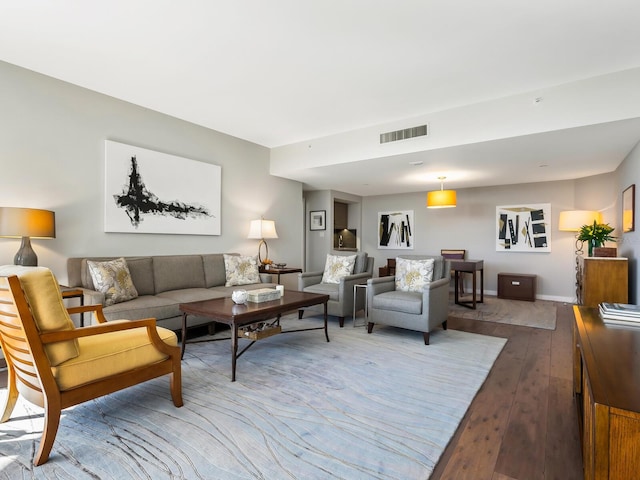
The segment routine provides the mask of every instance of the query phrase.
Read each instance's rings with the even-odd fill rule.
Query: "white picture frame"
[[[500,206],[496,206],[496,251],[505,252],[529,252],[542,253],[551,252],[551,204],[545,203],[538,204],[527,204]]]
[[[378,249],[409,250],[414,250],[414,210],[399,211],[378,212]]]
[[[221,166],[185,158],[105,139],[105,215],[104,226],[105,232],[163,234],[221,235]]]

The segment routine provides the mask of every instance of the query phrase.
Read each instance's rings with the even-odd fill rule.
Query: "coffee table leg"
[[[327,302],[324,302],[324,329],[327,342],[329,342],[328,329],[328,309]]]
[[[183,358],[185,349],[186,342],[187,328],[187,314],[183,313],[182,325],[181,338],[181,359]]]
[[[231,330],[232,337],[231,339],[232,345],[231,343],[232,355],[232,377],[231,381],[234,382],[236,378],[236,364],[237,360],[238,340],[238,326],[233,323]]]

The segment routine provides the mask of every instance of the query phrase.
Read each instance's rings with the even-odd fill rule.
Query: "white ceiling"
[[[609,73],[640,67],[640,2],[634,0],[540,0],[526,3],[509,0],[462,1],[432,0],[180,0],[110,0],[104,3],[81,0],[3,0],[0,4],[0,59],[47,75],[269,147],[277,147],[508,96],[530,92]],[[476,144],[472,152],[468,145],[390,158],[298,170],[289,177],[305,182],[308,188],[328,188],[364,195],[428,189],[418,180],[384,192],[384,175],[418,157],[427,164],[432,159],[477,173],[457,186],[496,185],[510,183],[523,169],[513,166],[513,156],[530,157],[537,167],[526,177],[534,182],[613,171],[640,138],[640,124],[633,120]],[[594,158],[593,167],[585,166],[585,156]],[[562,165],[548,170],[539,164]]]

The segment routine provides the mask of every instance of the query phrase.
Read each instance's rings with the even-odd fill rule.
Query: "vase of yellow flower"
[[[593,248],[602,247],[606,241],[616,242],[617,238],[611,235],[614,230],[615,229],[608,224],[600,224],[595,221],[592,225],[583,225],[580,230],[577,239],[587,243],[588,247],[588,256],[593,256]]]

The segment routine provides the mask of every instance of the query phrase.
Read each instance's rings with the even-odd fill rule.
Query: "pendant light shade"
[[[427,193],[427,197],[426,204],[427,208],[447,208],[456,207],[457,203],[457,196],[455,190],[444,190],[443,186],[443,182],[446,177],[438,177],[441,182],[441,190],[431,191]]]

